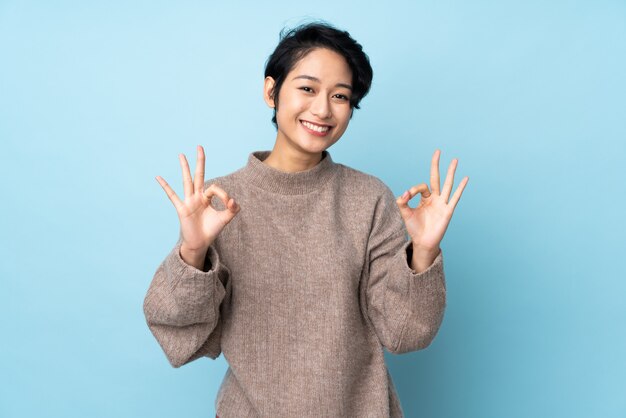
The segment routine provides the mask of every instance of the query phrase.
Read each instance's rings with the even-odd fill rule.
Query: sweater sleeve
[[[427,348],[434,338],[442,322],[446,303],[446,291],[442,251],[425,271],[417,273],[410,267],[412,244],[391,190],[385,185],[385,191],[378,202],[375,211],[373,224],[367,246],[367,273],[368,277],[366,291],[368,316],[381,343],[390,353],[399,354]]]
[[[216,359],[221,352],[220,338],[221,334],[220,305],[230,292],[230,273],[227,267],[221,263],[219,255],[213,243],[209,248],[205,262],[204,272],[184,262],[180,255],[181,237],[178,242],[157,269],[144,299],[143,308],[148,327],[160,345],[171,365],[176,368],[204,356]]]

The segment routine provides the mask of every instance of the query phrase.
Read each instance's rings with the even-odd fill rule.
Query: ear
[[[275,102],[273,98],[272,97],[273,89],[275,84],[275,80],[272,77],[268,76],[265,78],[264,85],[264,100],[268,106],[268,107],[273,108],[275,107]]]

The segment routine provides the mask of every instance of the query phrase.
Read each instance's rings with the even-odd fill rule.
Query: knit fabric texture
[[[417,273],[410,268],[412,246],[392,191],[378,178],[333,161],[329,152],[324,150],[320,163],[308,170],[292,173],[280,171],[263,162],[271,151],[252,151],[245,166],[227,175],[207,180],[204,188],[215,182],[237,201],[241,209],[208,249],[204,269],[200,270],[185,263],[180,254],[181,237],[158,267],[145,296],[143,307],[148,326],[173,367],[179,367],[202,357],[215,359],[222,353],[229,366],[215,400],[216,413],[222,418],[263,417],[403,417],[402,406],[385,362],[383,349],[398,354],[424,349],[432,342],[442,322],[446,305],[446,288],[441,251],[426,271]],[[215,195],[211,201],[217,210],[226,209],[220,199]]]

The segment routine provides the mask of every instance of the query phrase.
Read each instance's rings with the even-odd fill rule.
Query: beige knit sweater
[[[208,250],[204,272],[186,264],[179,254],[181,238],[157,269],[146,295],[143,306],[148,326],[173,367],[179,367],[204,356],[216,359],[222,352],[229,366],[217,395],[215,406],[219,418],[265,417],[403,417],[403,412],[383,355],[383,348],[397,354],[423,349],[431,343],[441,324],[446,304],[446,290],[441,251],[427,271],[416,273],[410,268],[411,245],[392,191],[377,178],[333,161],[327,150],[316,166],[303,172],[285,173],[262,162],[271,151],[256,151],[249,154],[247,165],[232,173],[206,181],[205,188],[215,182],[239,202],[241,211],[224,229]],[[220,199],[214,196],[213,205],[220,210],[225,209]]]

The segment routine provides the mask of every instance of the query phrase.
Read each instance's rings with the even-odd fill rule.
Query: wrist
[[[441,250],[439,245],[435,246],[435,247],[421,244],[413,241],[411,243],[412,246],[413,256],[418,256],[422,258],[428,258],[431,256],[437,256]]]
[[[426,247],[412,243],[412,256],[410,262],[411,269],[416,273],[420,273],[428,269],[432,264],[441,251],[440,247],[438,246],[434,248],[430,247]]]
[[[208,249],[203,251],[198,249],[188,249],[185,245],[181,245],[180,250],[180,256],[184,262],[188,264],[195,267],[200,270],[202,270],[204,265],[205,260]]]
[[[183,242],[180,247],[182,253],[182,251],[184,251],[189,254],[200,254],[205,253],[208,251],[208,247],[204,248],[192,248],[187,245]]]

